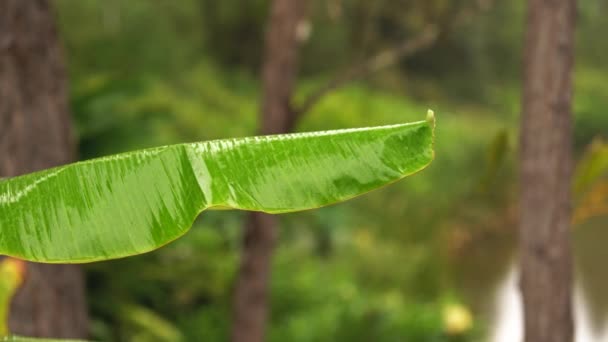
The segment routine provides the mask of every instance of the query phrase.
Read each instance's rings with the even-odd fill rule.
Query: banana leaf
[[[278,214],[316,208],[343,201],[396,181],[425,168],[434,158],[433,145],[434,115],[430,110],[426,120],[412,123],[375,127],[230,139],[173,145],[142,150],[84,161],[0,181],[0,253],[22,259],[50,263],[81,263],[124,257],[154,250],[176,239],[186,233],[199,213],[207,209],[229,208]]]

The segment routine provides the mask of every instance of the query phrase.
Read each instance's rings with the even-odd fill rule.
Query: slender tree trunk
[[[574,331],[571,303],[572,289],[572,263],[570,238],[572,153],[571,148],[572,125],[571,118],[572,81],[575,15],[575,0],[528,0],[527,32],[525,43],[523,105],[520,148],[521,208],[520,220],[521,274],[520,284],[523,297],[525,328],[525,342],[572,342]]]
[[[44,0],[0,0],[0,177],[13,176],[69,162],[74,157],[74,146],[68,110],[67,97],[66,72],[53,18],[48,2]],[[9,326],[12,333],[30,336],[59,337],[87,337],[87,317],[83,276],[79,267],[71,265],[48,265],[27,263],[25,283],[14,299],[11,308]]]
[[[306,0],[274,0],[272,4],[265,44],[265,58],[262,71],[263,93],[261,113],[261,134],[285,133],[292,130],[296,119],[290,105],[297,73],[299,37],[298,28],[304,21],[306,6]],[[277,236],[277,222],[276,217],[260,213],[250,213],[246,222],[241,264],[234,295],[234,317],[232,335],[232,342],[263,342],[268,312],[268,292],[272,255]]]

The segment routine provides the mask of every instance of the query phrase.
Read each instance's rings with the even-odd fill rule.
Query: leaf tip
[[[434,127],[435,125],[435,115],[433,110],[429,109],[427,111],[426,121]]]

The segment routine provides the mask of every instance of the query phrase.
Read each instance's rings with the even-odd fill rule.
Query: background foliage
[[[474,340],[490,329],[492,292],[510,263],[516,211],[515,166],[523,12],[523,2],[496,0],[378,0],[316,0],[310,10],[310,37],[303,49],[297,102],[344,68],[414,36],[430,24],[439,25],[441,34],[431,47],[393,66],[331,93],[302,118],[299,131],[397,123],[423,119],[427,106],[436,110],[440,121],[436,142],[437,159],[428,170],[405,181],[344,204],[305,213],[282,215],[281,242],[274,260],[270,340],[435,341]],[[209,0],[159,1],[54,1],[69,65],[72,110],[77,127],[82,159],[169,143],[251,135],[256,132],[259,92],[259,74],[268,1]],[[90,265],[87,270],[95,339],[110,341],[226,340],[229,329],[231,291],[237,265],[242,214],[235,212],[204,213],[187,236],[163,249],[138,257]],[[582,157],[593,139],[608,139],[608,90],[606,86],[608,42],[599,38],[608,23],[608,3],[603,0],[580,1],[576,74],[575,127],[577,157]],[[606,222],[606,211],[598,210],[577,224],[577,247],[585,252]],[[445,320],[454,307],[473,314],[473,325],[455,332]],[[597,279],[584,286],[595,303],[608,303],[598,284],[608,284],[608,279]],[[588,251],[577,258],[583,272],[602,258]],[[607,317],[608,305],[595,305],[593,318],[600,323]],[[463,21],[461,12],[480,7]]]

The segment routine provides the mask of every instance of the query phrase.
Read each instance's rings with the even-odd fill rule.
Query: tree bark
[[[298,48],[301,38],[298,33],[298,26],[304,22],[306,7],[306,0],[273,0],[271,7],[271,11],[265,39],[265,57],[262,69],[262,78],[263,86],[260,130],[262,134],[286,133],[292,130],[295,123],[295,116],[290,105],[296,78],[298,62]],[[261,213],[249,213],[245,227],[242,258],[235,290],[232,342],[260,342],[264,340],[268,311],[268,291],[272,256],[277,236],[277,217]]]
[[[571,208],[572,140],[571,106],[572,94],[572,73],[574,48],[575,0],[528,0],[527,30],[525,42],[523,98],[520,145],[520,171],[521,189],[520,210],[521,286],[524,310],[525,342],[569,342],[573,340],[574,329],[571,300],[572,294],[572,263],[570,233]]]
[[[74,145],[69,115],[66,72],[51,9],[46,0],[1,0],[0,5],[0,177],[9,177],[69,162],[74,158]],[[9,324],[12,333],[29,336],[71,338],[82,338],[87,336],[87,316],[83,275],[79,267],[72,265],[48,265],[28,263],[23,287],[19,290],[12,303]]]

